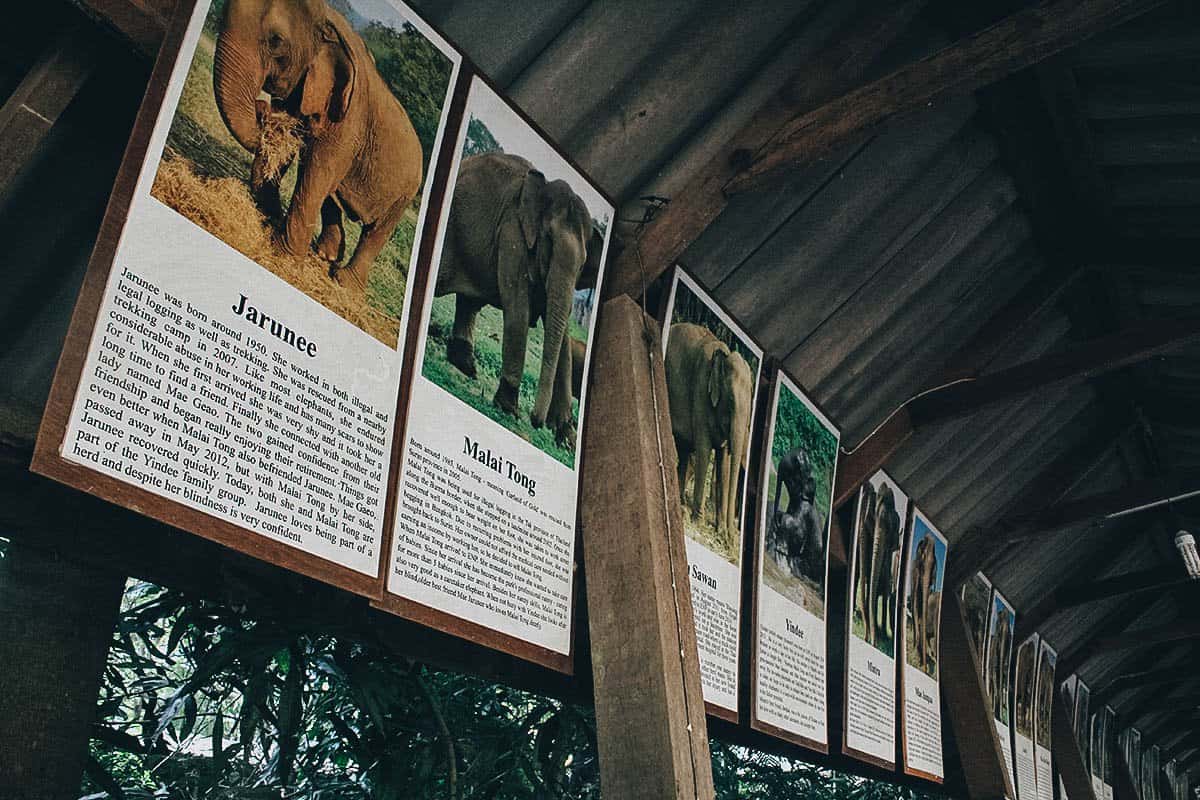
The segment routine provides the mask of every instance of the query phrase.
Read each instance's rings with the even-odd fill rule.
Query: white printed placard
[[[1016,651],[1013,684],[1014,690],[1013,709],[1014,723],[1013,727],[1014,761],[1016,780],[1015,790],[1018,800],[1037,800],[1036,756],[1034,739],[1036,684],[1036,668],[1040,641],[1036,632],[1022,642]]]
[[[947,541],[919,509],[913,508],[906,549],[904,603],[902,614],[905,648],[905,657],[902,669],[902,711],[901,721],[904,771],[939,782],[944,779],[940,693],[940,640],[941,602],[947,558]]]
[[[1051,746],[1052,740],[1052,714],[1057,652],[1044,638],[1040,640],[1036,679],[1034,725],[1034,731],[1036,762],[1036,783],[1038,800],[1054,800],[1054,789],[1053,766]]]
[[[1013,641],[1015,625],[1015,611],[998,589],[993,589],[988,630],[987,653],[985,664],[985,684],[992,707],[993,718],[1003,751],[1006,769],[1012,786],[1016,786],[1013,764],[1011,712]]]
[[[887,769],[895,767],[896,687],[896,650],[903,539],[910,500],[884,471],[879,471],[859,490],[851,545],[847,609],[846,700],[843,748],[847,753]]]
[[[148,90],[88,274],[52,398],[70,410],[59,432],[51,421],[35,469],[217,541],[363,594],[376,593],[409,297],[406,287],[416,264],[461,58],[425,21],[398,0],[312,2],[276,35],[279,49],[319,43],[255,71],[240,54],[265,36],[245,0],[199,1],[180,10]]]
[[[563,671],[571,671],[575,542],[580,469],[579,450],[600,275],[613,219],[613,204],[522,115],[478,76],[471,83],[452,165],[421,316],[393,528],[393,542],[383,608]]]
[[[679,480],[704,701],[709,712],[730,720],[737,720],[740,640],[742,536],[745,517],[750,436],[756,408],[763,352],[732,318],[684,269],[677,266],[667,304],[663,343],[669,407],[678,460]]]
[[[826,676],[827,671],[828,543],[840,432],[782,371],[775,381],[763,460],[760,512],[756,548],[756,597],[752,671],[752,726],[821,752],[829,752]]]

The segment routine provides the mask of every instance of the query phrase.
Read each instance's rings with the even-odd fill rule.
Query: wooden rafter
[[[1058,608],[1067,608],[1118,596],[1169,589],[1182,584],[1187,584],[1191,581],[1176,568],[1167,568],[1158,567],[1126,573],[1099,580],[1060,587],[1055,593]]]
[[[837,41],[814,57],[715,154],[697,174],[645,228],[610,269],[605,288],[607,297],[622,293],[639,296],[645,279],[647,285],[672,266],[681,254],[718,217],[729,201],[723,187],[750,158],[770,142],[772,136],[798,111],[806,111],[856,86],[865,71],[904,30],[929,0],[909,0],[899,3],[882,0],[872,0],[862,18],[836,37]]]
[[[45,49],[32,68],[0,108],[0,199],[8,192],[14,180],[91,74],[96,63],[97,52],[94,37],[81,27],[73,27],[64,31]]]
[[[1194,664],[1186,664],[1182,666],[1166,667],[1138,672],[1124,673],[1111,680],[1098,691],[1094,692],[1092,696],[1102,702],[1120,692],[1132,687],[1158,686],[1196,679],[1197,671]]]
[[[898,113],[956,95],[967,94],[1073,46],[1102,31],[1162,4],[1163,0],[1053,0],[1015,14],[986,29],[808,113],[800,114],[788,122],[769,150],[761,153],[727,185],[727,192],[735,193],[755,188],[782,169],[814,161],[851,136],[879,124]]]
[[[71,0],[88,15],[114,30],[132,43],[143,54],[151,57],[156,55],[166,31],[167,24],[175,6],[175,0]]]
[[[1200,638],[1200,621],[1190,618],[1160,625],[1122,633],[1110,636],[1096,637],[1091,648],[1093,654],[1098,654],[1134,648],[1140,648],[1158,644]]]

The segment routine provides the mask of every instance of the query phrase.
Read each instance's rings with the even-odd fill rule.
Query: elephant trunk
[[[222,118],[232,134],[243,147],[252,152],[258,150],[259,128],[256,113],[256,101],[266,79],[266,72],[258,48],[258,31],[260,16],[253,2],[245,0],[229,0],[215,50],[213,75],[215,99]]]
[[[577,270],[568,269],[565,264],[558,263],[557,259],[548,272],[546,291],[546,311],[544,315],[544,338],[538,389],[531,413],[531,424],[539,429],[545,422],[552,397],[560,351],[566,331],[577,274]]]

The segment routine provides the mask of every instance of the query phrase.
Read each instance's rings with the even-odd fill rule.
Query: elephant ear
[[[327,21],[320,26],[321,46],[307,72],[302,92],[300,107],[301,114],[315,120],[318,125],[326,119],[332,123],[340,123],[347,114],[355,88],[357,70],[351,50],[340,32],[333,23]]]
[[[717,407],[721,398],[722,388],[728,381],[724,378],[729,369],[727,353],[719,349],[715,349],[710,359],[710,367],[708,375],[708,384],[707,388],[710,402],[713,408]]]
[[[546,183],[543,173],[535,169],[530,169],[525,175],[520,192],[518,202],[518,220],[527,248],[533,250],[540,235]]]

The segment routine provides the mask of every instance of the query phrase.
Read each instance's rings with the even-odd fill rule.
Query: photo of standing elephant
[[[854,572],[851,578],[852,631],[861,639],[888,656],[893,656],[899,572],[901,527],[907,510],[907,498],[898,492],[885,476],[881,474],[863,486],[855,532]]]
[[[964,583],[961,592],[963,610],[971,636],[971,641],[977,657],[981,671],[985,666],[985,645],[987,637],[992,584],[982,573],[977,572]]]
[[[1028,739],[1033,739],[1036,653],[1038,643],[1036,638],[1029,638],[1018,647],[1015,660],[1015,693],[1014,712],[1016,732]]]
[[[449,207],[441,229],[422,369],[422,376],[571,468],[575,462],[583,373],[592,321],[592,302],[605,250],[612,208],[597,190],[487,86],[477,80],[472,86],[460,152],[448,197]]]
[[[770,442],[770,458],[764,487],[767,503],[764,513],[762,579],[767,586],[819,618],[824,618],[829,522],[839,434],[832,425],[786,376],[780,375],[775,386]]]
[[[408,275],[424,197],[423,188],[436,152],[458,56],[418,17],[401,4],[339,0],[213,0],[187,74],[151,191],[153,197],[389,347],[396,348]]]
[[[1009,724],[1009,719],[1013,634],[1015,619],[1014,612],[998,592],[993,592],[989,630],[987,662],[986,688],[992,703],[994,717],[1005,725]]]
[[[914,514],[912,526],[913,530],[908,552],[906,603],[906,647],[908,663],[936,680],[938,676],[941,596],[945,571],[946,543],[919,512]]]
[[[665,336],[664,363],[681,498],[687,535],[733,565],[740,564],[742,509],[761,354],[740,332],[734,330],[721,311],[681,281],[676,281]]]

